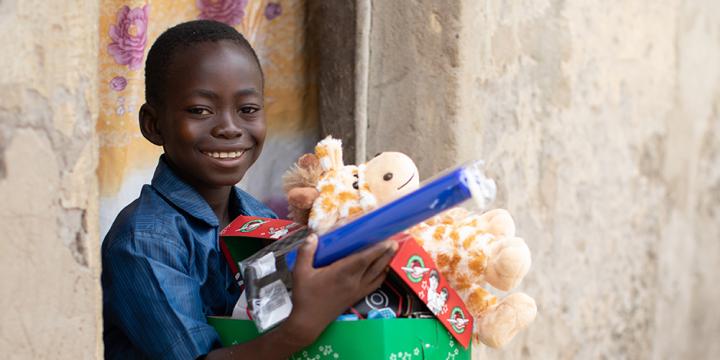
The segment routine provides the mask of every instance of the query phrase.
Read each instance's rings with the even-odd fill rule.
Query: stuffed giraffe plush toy
[[[441,214],[415,226],[408,230],[434,259],[440,271],[463,299],[476,320],[474,339],[494,348],[501,347],[532,322],[537,313],[535,301],[525,293],[514,293],[499,300],[485,285],[504,291],[514,289],[528,272],[531,262],[529,249],[523,240],[515,236],[515,225],[509,213],[501,208],[478,215],[458,207]],[[284,188],[288,196],[291,218],[299,223],[306,223],[314,232],[323,233],[362,214],[419,188],[419,175],[414,162],[404,154],[395,152],[384,152],[364,164],[355,166],[342,164],[342,150],[340,141],[329,137],[316,145],[315,154],[302,155],[297,164],[284,176]]]
[[[283,187],[288,196],[290,218],[299,223],[307,224],[314,231],[321,234],[362,214],[377,207],[378,203],[386,203],[419,187],[418,170],[413,161],[404,154],[396,152],[384,152],[363,165],[344,165],[342,158],[342,144],[340,140],[328,137],[317,144],[314,154],[304,154],[291,170],[286,173],[283,179]]]

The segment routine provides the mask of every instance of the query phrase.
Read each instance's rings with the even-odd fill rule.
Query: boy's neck
[[[167,165],[171,167],[176,174],[178,176],[195,189],[208,204],[217,217],[221,230],[228,225],[230,221],[229,206],[229,201],[232,189],[233,186],[208,187],[193,181],[193,178],[184,174],[168,159],[166,159]]]
[[[196,187],[196,189],[209,205],[217,217],[220,225],[220,229],[222,229],[228,225],[230,221],[229,208],[229,199],[232,189],[231,185],[226,187],[214,188],[210,189],[206,188],[200,188]]]

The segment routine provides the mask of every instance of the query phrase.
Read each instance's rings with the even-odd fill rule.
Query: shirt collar
[[[191,216],[206,223],[211,226],[219,226],[219,222],[215,214],[205,199],[191,186],[182,180],[173,170],[168,164],[164,155],[161,155],[152,180],[152,186],[164,197],[175,206],[182,210]],[[236,206],[239,208],[231,209],[240,213],[244,213],[242,197],[242,192],[234,186],[231,195],[230,207]]]

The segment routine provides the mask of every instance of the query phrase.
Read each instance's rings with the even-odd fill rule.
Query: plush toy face
[[[316,232],[322,234],[338,224],[351,219],[419,188],[419,177],[417,168],[412,160],[402,153],[392,152],[381,153],[367,163],[358,165],[344,165],[342,161],[342,145],[340,140],[328,137],[318,143],[315,149],[315,154],[302,157],[297,164],[284,179],[284,187],[287,194],[294,220],[307,221],[310,228]]]
[[[376,197],[379,204],[384,204],[415,190],[419,187],[419,175],[418,170],[415,164],[407,155],[397,152],[383,152],[371,160],[366,163],[365,174],[365,180],[369,187],[370,192]]]

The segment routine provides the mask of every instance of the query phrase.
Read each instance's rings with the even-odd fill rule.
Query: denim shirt
[[[206,316],[230,314],[239,297],[239,290],[219,247],[219,221],[209,205],[193,188],[181,180],[161,157],[151,184],[143,186],[140,196],[119,214],[102,244],[102,275],[105,358],[110,359],[150,358],[155,359],[195,359],[221,346],[216,331],[206,322]],[[230,201],[230,215],[246,215],[275,218],[274,213],[250,195],[234,186]]]

